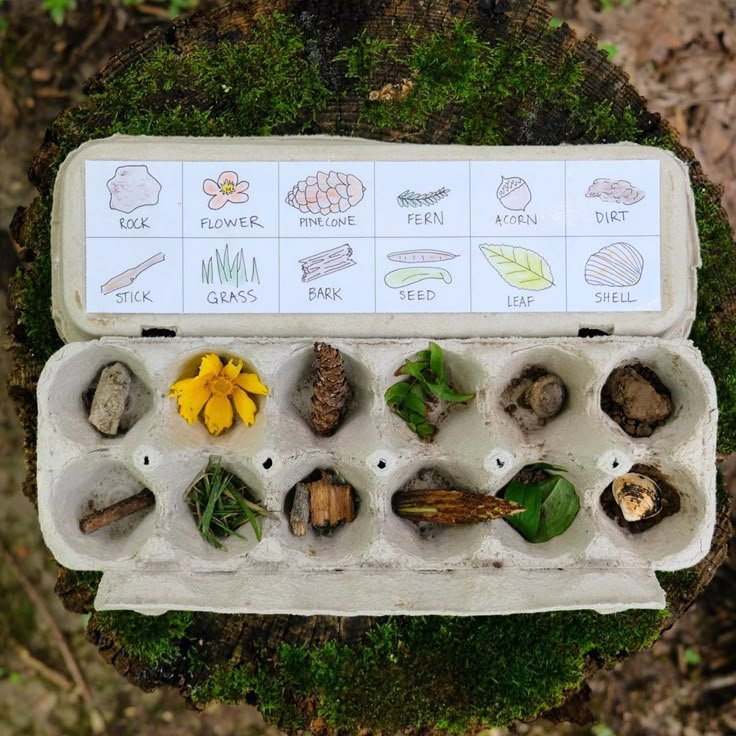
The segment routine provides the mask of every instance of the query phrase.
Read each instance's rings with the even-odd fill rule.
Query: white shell
[[[633,522],[644,520],[652,517],[658,514],[662,507],[660,490],[656,483],[649,477],[636,473],[631,472],[614,479],[612,486],[612,490],[615,501],[619,506],[626,521]]]
[[[285,199],[286,203],[304,213],[308,213],[325,215],[344,212],[362,201],[365,190],[362,181],[352,174],[330,171],[329,174],[320,171],[314,176],[310,176],[296,184],[287,194]]]
[[[525,180],[519,177],[512,177],[506,178],[502,176],[501,181],[496,193],[497,198],[504,208],[513,211],[523,211],[526,207],[531,202],[532,196],[530,189]]]
[[[640,281],[643,270],[644,260],[640,252],[631,244],[623,242],[618,242],[606,246],[590,256],[586,262],[585,271],[585,279],[588,284],[597,286],[624,287],[634,286]]]

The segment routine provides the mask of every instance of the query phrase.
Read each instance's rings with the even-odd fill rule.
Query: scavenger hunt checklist
[[[660,311],[661,305],[660,254],[660,172],[657,160],[584,160],[576,161],[334,161],[264,162],[87,161],[85,173],[86,233],[86,313],[119,313],[444,313]]]

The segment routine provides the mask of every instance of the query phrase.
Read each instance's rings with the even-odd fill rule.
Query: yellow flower
[[[233,405],[246,426],[254,424],[257,406],[247,393],[267,396],[269,392],[267,387],[261,383],[256,373],[242,373],[243,363],[239,358],[236,364],[231,358],[225,366],[216,354],[206,354],[201,361],[198,375],[191,378],[185,378],[174,383],[170,389],[170,397],[177,397],[179,414],[190,424],[196,422],[203,407],[205,425],[210,433],[216,436],[233,424]]]

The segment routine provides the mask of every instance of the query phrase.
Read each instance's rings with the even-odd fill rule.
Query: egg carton
[[[328,339],[344,356],[355,395],[350,411],[334,437],[317,437],[306,423],[303,410],[313,364],[312,340],[305,338],[109,338],[67,345],[48,361],[39,383],[38,480],[40,524],[47,544],[58,561],[71,569],[104,571],[95,605],[99,610],[127,608],[153,614],[174,609],[264,613],[379,615],[400,613],[470,615],[587,608],[608,612],[634,607],[660,608],[665,598],[653,571],[686,568],[701,560],[709,548],[715,517],[715,464],[706,460],[715,456],[717,414],[714,383],[698,352],[687,340],[643,337],[449,339],[441,341],[453,381],[464,390],[478,392],[475,400],[448,413],[432,443],[421,442],[385,404],[384,393],[395,381],[394,369],[427,344],[419,339]],[[435,531],[428,537],[391,510],[392,495],[422,469],[433,468],[459,487],[496,494],[523,466],[540,461],[562,465],[579,496],[581,510],[567,532],[543,544],[531,544],[503,520]],[[194,369],[205,352],[241,357],[272,391],[269,397],[258,397],[259,410],[252,428],[238,422],[220,437],[211,437],[202,423],[187,425],[168,393],[170,384]],[[229,538],[221,551],[207,544],[199,533],[184,496],[214,455],[248,485],[258,501],[276,513],[262,521],[263,540]],[[600,392],[611,370],[636,361],[653,368],[672,392],[675,414],[649,438],[631,438],[600,409]],[[681,494],[681,510],[642,534],[633,534],[617,525],[602,509],[599,496],[610,482],[639,462],[655,466]],[[332,468],[354,487],[360,500],[356,519],[329,536],[292,536],[283,506],[294,485],[318,468]],[[526,432],[499,404],[503,388],[526,368],[537,364],[559,375],[569,389],[565,410],[538,431]],[[119,360],[136,375],[131,403],[133,426],[121,437],[104,437],[89,423],[82,396],[101,368]],[[92,504],[101,508],[145,487],[157,498],[153,511],[84,536],[78,522]]]

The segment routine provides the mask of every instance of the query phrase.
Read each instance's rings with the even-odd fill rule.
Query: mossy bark
[[[56,171],[66,155],[84,141],[116,133],[178,135],[335,134],[427,143],[544,144],[632,141],[668,148],[688,164],[695,195],[703,258],[697,319],[692,333],[718,383],[721,416],[720,451],[736,450],[736,251],[719,193],[668,124],[650,112],[623,72],[609,63],[592,38],[578,41],[566,26],[552,29],[542,0],[350,0],[331,4],[310,0],[236,2],[151,33],[115,57],[87,83],[88,101],[61,114],[52,124],[29,172],[40,196],[14,219],[12,233],[25,258],[9,294],[17,315],[13,330],[16,367],[9,384],[25,428],[28,471],[25,492],[35,503],[35,387],[42,365],[60,344],[50,313],[49,219]],[[533,717],[562,703],[596,669],[651,643],[702,592],[724,555],[730,532],[727,496],[721,491],[717,530],[709,557],[694,569],[660,576],[669,596],[667,612],[633,611],[606,617],[584,612],[462,619],[398,617],[387,619],[170,613],[155,620],[124,612],[92,615],[88,634],[109,661],[143,689],[171,683],[197,706],[212,699],[255,702],[268,718],[288,729],[306,725],[317,716],[330,727],[356,732],[360,726],[393,730],[407,725],[457,731]],[[61,570],[57,591],[71,611],[90,611],[98,575]],[[556,710],[557,718],[580,712],[580,699],[571,699],[572,710]]]

